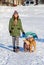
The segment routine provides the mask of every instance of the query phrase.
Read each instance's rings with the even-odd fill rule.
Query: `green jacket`
[[[21,20],[19,18],[18,21],[17,25],[14,25],[14,18],[12,17],[9,22],[9,31],[11,36],[20,36],[20,31],[23,32],[24,32],[22,26]]]

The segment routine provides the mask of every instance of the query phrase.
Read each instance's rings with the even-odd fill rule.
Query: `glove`
[[[11,33],[11,29],[9,32]]]
[[[25,32],[24,33],[23,31],[22,36],[25,37]]]
[[[25,32],[22,33],[25,35]]]

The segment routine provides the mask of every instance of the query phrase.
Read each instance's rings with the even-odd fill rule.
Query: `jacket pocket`
[[[20,28],[16,28],[19,30],[20,30]]]
[[[11,27],[11,31],[12,30],[15,28]]]

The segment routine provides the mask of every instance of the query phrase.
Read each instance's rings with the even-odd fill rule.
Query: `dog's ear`
[[[28,39],[30,40],[29,41],[31,42],[35,39],[32,37]]]
[[[33,39],[32,37],[32,41],[35,41],[34,37]]]

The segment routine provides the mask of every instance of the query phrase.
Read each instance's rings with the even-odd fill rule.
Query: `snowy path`
[[[27,7],[21,7],[23,6],[19,7],[19,5],[17,8],[9,7],[4,6],[6,7],[3,6],[2,8],[0,5],[0,65],[44,65],[44,6],[35,6],[31,7],[33,6]],[[12,50],[12,41],[8,31],[9,18],[10,19],[14,11],[14,10],[18,10],[20,17],[22,21],[23,27],[26,33],[28,31],[33,31],[34,32],[38,35],[39,39],[37,41],[36,39],[37,47],[36,52],[31,53],[27,52],[28,53],[23,52],[23,39],[19,39],[20,41],[19,40],[20,49],[21,51],[17,53],[14,53]]]
[[[14,65],[24,65],[22,64],[27,65],[44,65],[44,52],[43,54],[44,48],[44,43],[42,43],[42,46],[40,42],[39,44],[37,43],[38,44],[37,47],[37,51],[32,53],[26,52],[28,53],[20,52],[16,53],[9,51],[11,50],[2,49],[1,47],[0,52],[1,52],[0,55],[0,65],[11,65],[9,64]]]

